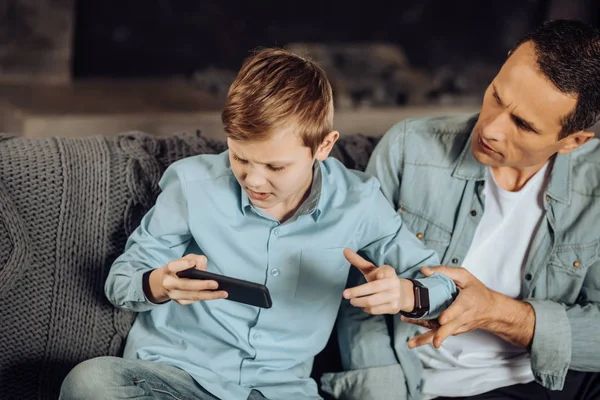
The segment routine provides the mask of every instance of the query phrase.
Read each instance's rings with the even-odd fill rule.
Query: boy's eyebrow
[[[294,161],[290,161],[280,160],[279,161],[261,162],[255,162],[255,163],[263,165],[267,165],[271,166],[276,165],[287,165],[292,163]],[[230,152],[236,157],[241,160],[246,161],[248,161],[242,157],[241,157],[235,153],[235,152],[230,149]]]

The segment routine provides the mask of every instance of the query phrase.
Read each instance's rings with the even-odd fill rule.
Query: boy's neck
[[[294,215],[302,205],[306,201],[310,194],[312,189],[313,175],[311,177],[307,182],[306,187],[302,190],[298,192],[300,195],[289,199],[288,201],[280,203],[273,207],[269,209],[263,209],[264,212],[276,219],[281,223],[283,223],[289,219],[294,216]]]
[[[291,218],[298,210],[308,197],[311,191],[311,185],[306,189],[304,194],[297,203],[297,204],[291,206],[287,212],[283,211],[288,207],[284,207],[282,210],[283,215],[277,216],[273,215],[274,217],[278,219],[280,223],[283,223]]]

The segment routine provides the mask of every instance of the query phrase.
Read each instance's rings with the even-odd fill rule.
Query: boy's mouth
[[[256,192],[252,190],[248,189],[247,190],[247,194],[248,192],[249,197],[255,200],[263,201],[267,199],[270,195],[270,193]]]

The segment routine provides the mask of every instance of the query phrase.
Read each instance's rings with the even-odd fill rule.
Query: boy
[[[346,170],[338,160],[326,159],[340,134],[332,130],[333,108],[331,87],[322,69],[310,61],[281,49],[266,49],[246,60],[230,90],[222,116],[229,150],[219,155],[202,155],[182,160],[169,167],[160,182],[162,193],[127,243],[125,253],[114,262],[106,283],[106,295],[115,306],[139,312],[127,340],[123,359],[108,356],[87,361],[76,367],[64,381],[60,398],[109,398],[294,399],[319,398],[316,384],[310,377],[313,358],[327,343],[338,311],[351,262],[358,267],[370,283],[350,290],[361,292],[352,304],[374,314],[414,310],[413,282],[398,277],[397,271],[387,265],[377,268],[348,249],[360,250],[377,265],[390,263],[403,273],[416,276],[419,266],[437,264],[437,256],[405,229],[399,217],[380,192],[378,182],[362,173]],[[269,288],[273,304],[269,310],[225,300],[228,294],[218,289],[217,282],[180,279],[175,273],[192,267],[263,284]],[[422,282],[449,284],[436,276]],[[443,306],[432,299],[432,311]]]

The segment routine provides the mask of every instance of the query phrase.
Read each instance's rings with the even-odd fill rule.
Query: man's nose
[[[487,120],[485,124],[482,128],[482,135],[484,139],[491,141],[495,141],[500,142],[504,141],[506,137],[506,133],[510,131],[512,122],[511,120],[510,113],[506,112],[501,112],[491,117]]]

